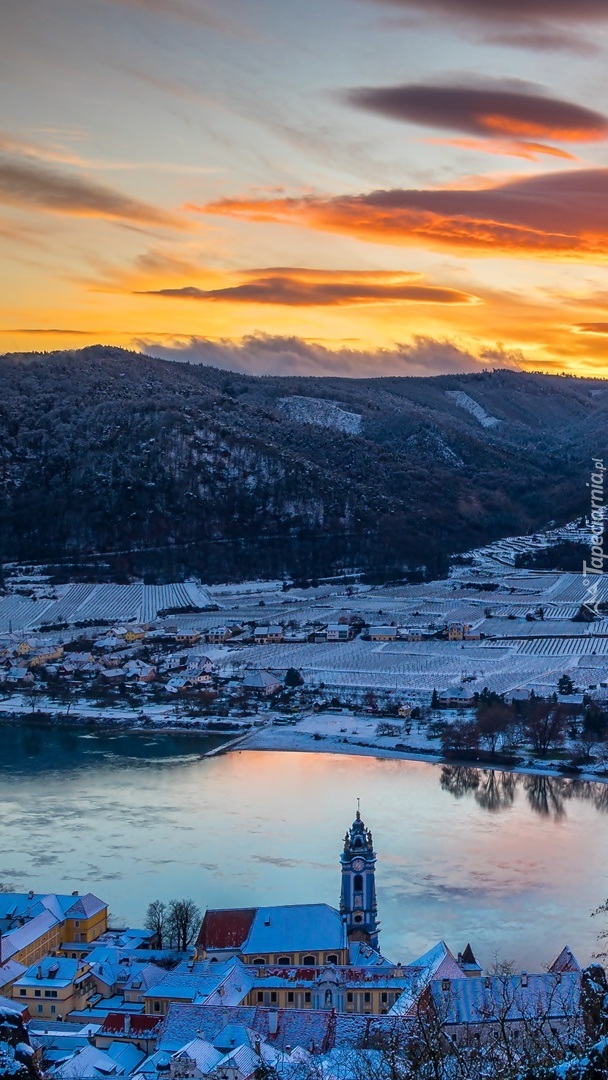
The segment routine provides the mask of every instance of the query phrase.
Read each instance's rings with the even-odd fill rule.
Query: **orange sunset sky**
[[[178,359],[198,359],[255,373],[421,374],[501,365],[602,376],[608,371],[608,2],[602,0],[225,0],[2,0],[0,7],[0,352],[46,350],[104,342]]]

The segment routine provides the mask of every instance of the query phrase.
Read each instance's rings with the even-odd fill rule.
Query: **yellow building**
[[[54,952],[68,953],[78,944],[75,954],[82,955],[82,944],[92,942],[107,930],[108,905],[90,893],[81,896],[76,892],[70,895],[46,894],[30,894],[0,893],[0,970],[8,961],[28,967]]]
[[[86,1008],[90,998],[95,992],[95,985],[90,973],[89,965],[85,961],[55,957],[46,957],[30,967],[14,984],[12,990],[13,999],[21,1004],[27,1005],[32,1019],[39,1018],[54,1020],[65,1020],[71,1012]]]

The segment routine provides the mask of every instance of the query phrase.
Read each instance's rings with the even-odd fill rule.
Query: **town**
[[[205,586],[194,580],[172,585],[76,583],[54,584],[39,568],[7,567],[5,594],[0,597],[0,718],[8,721],[26,718],[41,723],[95,723],[199,729],[217,736],[221,745],[263,749],[300,749],[486,761],[517,767],[541,765],[600,779],[608,774],[608,635],[606,617],[608,590],[604,576],[594,577],[594,604],[589,604],[589,582],[582,571],[559,572],[520,566],[552,546],[581,544],[586,531],[575,523],[546,533],[500,541],[455,561],[446,579],[421,584],[373,586],[353,579],[303,585],[280,581]]]
[[[420,957],[397,961],[382,954],[375,882],[377,855],[372,834],[358,810],[344,837],[339,859],[340,909],[321,903],[199,911],[195,901],[150,902],[142,928],[109,926],[108,905],[92,893],[66,895],[0,892],[0,1047],[10,1028],[20,1034],[13,1057],[50,1078],[132,1076],[148,1080],[162,1077],[219,1080],[257,1080],[261,1076],[360,1076],[380,1056],[379,1076],[388,1076],[389,1051],[404,1061],[399,1075],[426,1075],[405,1068],[424,1069],[440,1051],[447,1061],[454,1052],[528,1060],[530,1055],[556,1060],[594,1033],[590,1014],[606,988],[604,971],[597,964],[584,971],[567,945],[539,972],[517,971],[499,964],[484,973],[469,942],[456,952],[441,940]]]

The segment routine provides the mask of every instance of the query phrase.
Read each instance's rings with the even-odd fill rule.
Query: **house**
[[[252,673],[245,678],[242,684],[244,689],[266,696],[270,696],[278,692],[283,689],[283,684],[279,678],[266,669],[261,671]]]
[[[184,962],[171,971],[165,973],[164,977],[143,993],[146,1015],[165,1015],[172,1003],[189,1003],[237,1005],[245,998],[255,978],[255,973],[248,969],[236,956],[226,962],[218,962],[214,960],[196,963]]]
[[[266,626],[256,626],[253,633],[254,643],[260,645],[273,644],[277,644],[283,641],[284,634],[282,626],[278,625],[268,625]]]
[[[443,978],[430,984],[422,996],[419,1007],[435,1017],[445,1033],[456,1038],[465,1034],[488,1041],[506,1030],[512,1038],[525,1040],[530,1024],[540,1025],[550,1034],[571,1029],[580,1013],[580,998],[581,976],[579,972],[548,972],[537,974],[522,973],[517,975],[497,975],[480,978]]]
[[[31,669],[41,667],[54,662],[56,660],[61,659],[64,653],[64,649],[62,645],[57,645],[53,646],[46,646],[29,658],[28,665]]]
[[[13,984],[12,995],[15,1000],[26,1005],[32,1017],[59,1020],[64,1020],[71,1012],[85,1008],[95,992],[95,985],[91,977],[89,964],[82,960],[48,956],[33,965]]]
[[[0,894],[0,954],[3,966],[10,960],[28,967],[55,951],[69,951],[71,944],[89,944],[107,930],[107,905],[90,893],[80,896],[76,891],[70,895],[52,894],[35,894],[32,890],[29,894],[5,893]]]
[[[124,1046],[119,1043],[110,1045],[107,1051],[101,1050],[90,1044],[79,1049],[71,1056],[46,1071],[46,1076],[66,1080],[95,1080],[99,1078],[126,1076],[135,1073],[139,1064],[144,1061],[146,1055],[131,1044]]]
[[[352,636],[352,629],[349,623],[329,623],[326,628],[326,641],[341,641],[343,642],[351,640]]]
[[[109,1012],[94,1036],[95,1046],[99,1049],[107,1049],[114,1043],[131,1043],[149,1055],[154,1050],[163,1019],[158,1016],[136,1015],[126,1014],[122,1012]]]
[[[143,640],[146,635],[146,628],[141,626],[129,626],[124,633],[124,640],[130,644],[136,641]]]
[[[474,705],[474,697],[470,689],[457,685],[448,688],[438,693],[437,698],[439,705],[449,707],[466,707]]]
[[[369,627],[369,636],[372,641],[395,641],[398,636],[398,628],[395,626],[384,626],[378,625]]]
[[[16,665],[10,667],[2,672],[2,682],[11,686],[31,686],[35,681],[35,677],[33,673],[28,670],[25,666]]]
[[[195,645],[200,642],[201,636],[200,632],[193,630],[187,630],[182,628],[177,630],[175,637],[176,644],[183,647],[190,647]]]
[[[151,683],[156,677],[156,669],[152,666],[140,660],[131,660],[124,666],[122,670],[128,680],[134,680],[140,683]]]
[[[449,641],[462,641],[471,628],[470,624],[466,624],[458,621],[453,621],[447,623],[447,637]]]
[[[223,644],[230,640],[232,634],[231,629],[226,626],[221,626],[210,628],[205,632],[205,642],[212,644]]]

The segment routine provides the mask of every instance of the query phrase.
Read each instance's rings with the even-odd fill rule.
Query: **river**
[[[543,968],[567,942],[584,963],[594,953],[599,924],[589,913],[608,896],[608,785],[492,772],[405,761],[331,755],[241,751],[204,760],[199,756],[214,743],[202,735],[100,733],[27,727],[1,727],[0,732],[0,880],[21,891],[91,891],[108,901],[115,921],[141,926],[150,899],[190,896],[202,907],[324,901],[337,906],[340,886],[339,857],[343,837],[360,797],[362,816],[373,832],[377,855],[377,887],[382,949],[390,959],[408,962],[443,937],[456,952],[469,941],[484,967],[499,957],[531,970]]]

